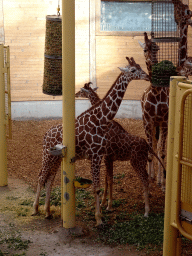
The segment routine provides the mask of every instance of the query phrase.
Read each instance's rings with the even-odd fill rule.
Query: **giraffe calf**
[[[148,193],[149,183],[148,174],[146,168],[147,162],[149,161],[148,157],[149,153],[155,156],[158,160],[162,164],[160,160],[153,150],[146,141],[145,139],[138,136],[133,135],[127,132],[120,124],[115,121],[108,125],[107,139],[106,150],[104,158],[105,163],[106,167],[105,186],[101,206],[104,206],[106,202],[107,190],[109,186],[109,197],[107,210],[112,210],[112,197],[113,175],[113,162],[117,160],[122,161],[130,161],[131,165],[138,176],[143,186],[144,191],[145,205],[145,212],[144,216],[147,217],[149,213],[150,208],[149,207],[149,200]]]

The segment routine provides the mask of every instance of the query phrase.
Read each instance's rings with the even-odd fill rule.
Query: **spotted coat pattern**
[[[140,179],[142,184],[144,188],[145,206],[145,216],[148,216],[149,210],[148,186],[149,184],[148,179],[148,175],[146,170],[146,166],[148,159],[148,152],[150,152],[158,158],[152,149],[148,144],[145,139],[138,136],[133,135],[129,133],[117,122],[113,120],[108,126],[108,129],[106,135],[106,145],[104,159],[106,167],[105,186],[104,192],[101,205],[104,206],[106,202],[107,190],[109,185],[109,197],[107,210],[112,210],[112,197],[113,175],[113,162],[117,160],[122,161],[129,161]],[[90,87],[91,83],[85,84],[80,91],[76,93],[76,97],[90,98],[89,99],[92,105],[96,104],[100,99],[96,92]]]
[[[190,10],[188,5],[187,4],[183,4],[181,0],[172,0],[172,1],[174,5],[174,16],[175,20],[178,25],[180,37],[181,39],[179,43],[179,60],[178,67],[183,67],[184,64],[187,59],[187,42],[188,26],[191,25],[192,27],[192,23],[191,16],[192,18],[192,13]]]
[[[165,87],[154,87],[151,82],[150,86],[144,91],[141,100],[142,114],[144,127],[150,148],[151,146],[155,152],[157,150],[159,157],[164,165],[164,160],[166,152],[166,141],[168,130],[168,120],[169,98],[169,88]],[[152,52],[151,54],[152,44],[151,39],[149,39],[145,31],[144,36],[145,44],[141,45],[144,51],[144,55],[146,62],[147,67],[152,67]],[[161,184],[164,190],[165,182],[164,176],[162,173],[162,169],[160,163],[158,167],[157,179],[157,183]],[[155,173],[154,172],[154,168],[152,159],[151,155],[148,170],[150,177],[154,178]],[[157,146],[156,131],[157,127],[159,127],[159,131],[160,135]],[[157,54],[158,47],[156,52]]]
[[[106,133],[108,124],[114,117],[118,110],[128,85],[133,80],[149,80],[148,75],[143,71],[139,65],[135,63],[134,59],[126,57],[129,63],[129,65],[124,68],[120,68],[121,73],[116,80],[102,101],[99,102],[77,117],[75,124],[75,143],[76,159],[86,158],[91,160],[91,171],[93,182],[93,187],[96,204],[95,215],[97,226],[102,224],[99,201],[100,181],[100,166],[106,144]],[[62,125],[59,125],[51,128],[46,134],[44,138],[43,163],[42,169],[39,176],[36,198],[34,204],[34,214],[37,214],[38,210],[39,194],[42,187],[46,182],[46,201],[45,205],[46,217],[50,217],[50,206],[49,204],[51,187],[56,173],[61,161],[58,157],[49,156],[47,145],[55,145],[62,142]]]

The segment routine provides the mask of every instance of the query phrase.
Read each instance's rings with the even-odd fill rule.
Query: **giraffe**
[[[150,145],[153,149],[157,148],[157,140],[155,136],[157,127],[159,127],[160,131],[160,138],[158,144],[158,156],[163,160],[165,157],[165,147],[166,139],[168,131],[168,120],[169,98],[169,88],[165,87],[155,87],[151,84],[144,92],[141,99],[141,103],[143,120],[145,131]],[[187,37],[188,25],[192,25],[191,16],[192,18],[192,13],[189,9],[188,5],[184,5],[180,0],[172,0],[174,7],[174,17],[179,27],[179,29],[181,40],[179,43],[179,47],[178,56],[179,59],[177,67],[177,71],[179,75],[184,75],[188,77],[192,72],[190,74],[190,69],[192,66],[191,62],[192,58],[187,56]],[[146,65],[149,73],[150,81],[152,76],[152,64],[157,63],[157,54],[159,47],[149,39],[146,32],[144,34],[144,39],[145,43],[138,42],[144,51],[144,56],[146,61]],[[162,184],[162,189],[164,189],[164,179],[162,174],[161,176],[161,167],[159,164],[158,168],[157,183]],[[153,163],[152,160],[149,164],[148,172],[150,176],[154,177],[154,170]],[[152,46],[153,48],[153,54],[152,51]]]
[[[100,185],[100,166],[106,143],[106,132],[108,128],[107,126],[114,117],[118,110],[128,85],[133,80],[149,80],[148,76],[134,60],[133,58],[129,59],[127,56],[126,58],[130,64],[124,68],[120,68],[121,72],[114,83],[109,90],[104,98],[99,102],[77,117],[75,124],[75,156],[76,160],[86,158],[91,161],[91,171],[93,183],[93,190],[95,198],[95,212],[96,226],[100,227],[102,224],[101,214],[99,201]],[[46,198],[45,205],[46,217],[50,219],[50,192],[57,170],[61,163],[61,159],[56,156],[49,155],[49,148],[62,143],[62,124],[57,126],[53,127],[44,135],[43,150],[43,155],[42,168],[39,174],[36,197],[33,205],[34,211],[33,215],[38,214],[38,209],[39,197],[42,186],[46,183]]]
[[[191,17],[192,17],[192,13],[190,10],[188,5],[182,3],[182,1],[178,0],[172,0],[172,2],[174,6],[174,17],[179,29],[179,34],[181,39],[179,43],[178,59],[178,63],[177,67],[185,67],[187,58],[188,60],[187,51],[187,41],[188,27],[189,25],[192,26],[192,22]]]
[[[192,13],[189,9],[189,6],[184,4],[179,0],[172,0],[172,1],[174,5],[174,16],[175,20],[178,25],[181,40],[180,40],[179,44],[178,59],[179,59],[177,67],[177,71],[179,75],[186,76],[188,79],[188,76],[192,75],[192,57],[188,57],[187,50],[187,43],[188,25],[192,26],[192,22],[191,17],[192,17]]]
[[[169,98],[169,87],[155,87],[150,83],[149,87],[145,90],[141,98],[142,117],[145,131],[148,141],[149,145],[153,148],[153,150],[158,152],[158,156],[164,164],[164,160],[166,153],[166,141],[168,130],[168,120]],[[152,68],[152,41],[148,37],[145,31],[144,36],[145,43],[138,42],[143,49],[146,62],[147,68]],[[158,163],[157,183],[162,185],[162,190],[166,189],[165,188],[165,182],[164,175],[162,175],[161,165]],[[148,173],[150,177],[154,178],[154,164],[152,160],[152,155],[148,158],[150,159],[148,169]],[[156,131],[157,128],[159,128],[159,137],[158,144],[157,146]],[[159,47],[157,46],[154,48],[156,49],[155,54],[157,54]],[[150,72],[152,70],[147,70]],[[154,60],[154,55],[153,58]],[[156,55],[155,58],[156,60]]]
[[[152,64],[155,64],[158,62],[157,59],[157,54],[160,48],[159,47],[156,43],[153,43],[153,46],[151,40],[149,40],[146,32],[144,32],[144,39],[145,43],[138,41],[140,45],[143,49],[144,53],[144,56],[146,60],[146,64],[150,80],[151,82],[152,74]],[[153,35],[153,33],[151,33],[151,38]],[[153,48],[153,54],[152,51],[152,46]],[[153,63],[152,62],[153,59]]]
[[[184,76],[188,78],[190,76],[192,76],[192,57],[187,57],[187,58],[183,64],[183,66],[181,66],[177,67],[177,71],[179,75]]]
[[[149,205],[148,190],[149,185],[148,176],[146,169],[146,165],[148,160],[148,151],[152,154],[161,162],[157,155],[154,152],[145,139],[138,136],[133,135],[129,133],[117,122],[113,120],[108,126],[108,129],[106,135],[106,145],[105,149],[104,160],[106,168],[105,182],[105,186],[101,206],[105,206],[106,201],[108,185],[109,187],[109,197],[107,210],[110,211],[112,210],[112,197],[113,175],[113,162],[117,160],[124,161],[130,161],[133,168],[140,179],[143,185],[145,202],[145,212],[144,216],[147,217],[150,209]],[[96,92],[96,88],[92,89],[90,86],[91,82],[85,84],[81,90],[74,95],[78,97],[88,98],[93,105],[100,101],[100,99]],[[164,171],[165,169],[163,165]]]

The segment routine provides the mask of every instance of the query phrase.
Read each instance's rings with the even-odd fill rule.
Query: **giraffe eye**
[[[132,69],[131,72],[134,73],[135,73],[136,69]]]
[[[147,51],[148,50],[144,50],[145,54]]]

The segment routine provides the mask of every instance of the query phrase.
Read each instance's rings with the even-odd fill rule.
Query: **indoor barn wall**
[[[11,77],[12,101],[31,101],[44,100],[48,101],[61,100],[61,96],[51,96],[43,94],[42,90],[44,66],[45,23],[47,14],[56,14],[57,1],[43,0],[35,0],[31,1],[19,0],[3,0],[4,16],[5,44],[10,46],[11,58]],[[95,30],[97,16],[94,9],[98,0],[76,0],[76,68],[76,92],[86,82],[90,80],[99,87],[98,93],[101,98],[104,96],[120,72],[118,67],[127,65],[126,56],[130,57],[134,57],[144,70],[147,71],[142,50],[138,43],[138,40],[143,41],[143,35],[129,35],[123,36],[98,34]],[[140,100],[142,93],[149,83],[144,81],[132,81],[128,88],[124,99],[135,100]],[[192,29],[189,28],[188,44],[189,46],[189,55],[192,55]],[[192,9],[192,0],[189,0],[191,9]]]
[[[62,100],[61,96],[50,96],[42,93],[43,76],[44,68],[44,55],[45,37],[46,15],[55,15],[58,1],[38,0],[29,1],[21,0],[3,0],[4,16],[5,44],[10,46],[11,58],[11,79],[12,101],[24,101],[47,100]],[[89,80],[89,0],[76,0],[76,10],[75,8],[76,16],[76,90],[78,90],[83,84]]]

